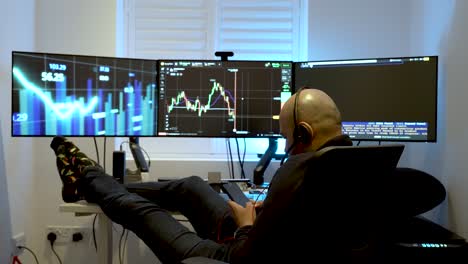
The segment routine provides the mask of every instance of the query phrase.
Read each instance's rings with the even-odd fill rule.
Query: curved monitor
[[[343,132],[349,135],[353,140],[376,141],[435,142],[437,137],[437,100],[438,56],[421,56],[419,57],[381,58],[350,60],[312,61],[295,63],[295,71],[294,86],[296,90],[303,86],[307,86],[323,90],[333,98],[341,112],[343,123]]]
[[[134,59],[58,54],[24,52],[13,51],[12,59],[12,136],[53,136],[57,135],[70,136],[154,136],[157,132],[157,114],[156,61]]]
[[[292,62],[262,61],[226,61],[204,60],[162,60],[158,62],[159,82],[159,136],[188,137],[281,137],[279,129],[279,115],[282,105],[291,95],[292,69]]]

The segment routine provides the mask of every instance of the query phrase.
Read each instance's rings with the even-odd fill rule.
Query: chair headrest
[[[354,165],[350,162],[358,161],[360,163],[365,163],[369,166],[389,166],[394,168],[396,167],[405,147],[403,144],[387,144],[389,145],[369,146],[331,146],[323,148],[315,153],[314,158],[324,160],[329,160],[333,162],[340,162],[349,163],[349,165]],[[357,166],[361,164],[356,164]]]

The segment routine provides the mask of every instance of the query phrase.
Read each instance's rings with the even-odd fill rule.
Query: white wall
[[[0,217],[0,236],[0,263],[10,263],[10,254],[12,247],[10,238],[12,237],[11,226],[10,211],[8,195],[5,164],[3,147],[2,126],[0,121]]]
[[[1,38],[0,45],[0,85],[2,89],[0,100],[1,109],[0,113],[1,131],[2,136],[3,152],[0,148],[0,159],[5,160],[6,168],[0,168],[0,207],[2,211],[0,212],[2,236],[0,243],[0,262],[5,263],[10,263],[3,258],[10,255],[10,249],[9,240],[11,236],[23,232],[27,233],[31,228],[27,223],[32,214],[28,213],[33,208],[30,203],[32,198],[33,186],[33,166],[31,166],[34,154],[31,148],[32,139],[15,140],[10,138],[10,127],[9,123],[11,119],[10,111],[11,107],[10,101],[11,95],[11,51],[15,49],[22,50],[31,50],[34,46],[34,29],[35,9],[34,0],[21,0],[17,1],[4,1],[0,10],[0,34]],[[28,245],[32,240],[27,235],[26,240]],[[7,207],[11,208],[9,213],[4,211]],[[25,258],[28,262],[34,260]],[[8,186],[7,191],[3,189]],[[11,226],[10,221],[15,224]],[[3,203],[8,203],[10,200],[10,205]]]
[[[308,54],[310,60],[349,59],[409,55],[410,43],[409,39],[411,32],[407,29],[410,22],[410,0],[355,0],[351,1],[343,0],[310,0],[309,5],[309,50]]]
[[[468,97],[468,45],[468,30],[467,23],[468,2],[461,0],[455,0],[451,11],[452,15],[447,22],[446,32],[442,32],[438,37],[438,43],[441,55],[444,55],[443,86],[444,90],[441,104],[442,108],[441,115],[442,127],[445,131],[440,154],[442,171],[442,175],[447,178],[447,188],[449,193],[448,200],[448,207],[449,225],[463,236],[468,238],[468,194],[467,190],[468,182],[468,177],[466,173],[468,170],[468,141],[465,139],[468,134],[468,118],[466,105],[466,101]],[[435,18],[446,9],[446,5],[441,4],[437,1],[430,1],[429,7]],[[429,36],[437,23],[429,24],[425,31]]]
[[[12,237],[10,211],[6,174],[5,161],[5,152],[3,148],[3,139],[2,135],[4,135],[2,123],[6,122],[7,115],[0,115],[0,263],[10,263],[10,251],[12,246],[10,243],[10,237]],[[0,63],[0,85],[4,86],[4,90],[8,90],[6,74],[8,76],[8,62],[7,64],[8,52],[7,45],[2,42],[0,45],[0,62],[5,61],[4,63]],[[0,10],[0,17],[8,17],[0,25],[0,35],[4,36],[9,32],[6,21],[10,22],[11,17],[7,16],[11,8],[8,4],[1,9]],[[8,100],[8,96],[3,96],[0,100],[0,104]]]

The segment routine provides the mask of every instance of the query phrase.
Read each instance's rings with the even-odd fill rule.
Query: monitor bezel
[[[293,63],[293,85],[292,83],[293,92],[297,92],[296,81],[296,70],[301,63],[329,62],[331,63],[335,62],[350,61],[373,60],[379,60],[402,59],[421,58],[428,57],[435,60],[435,93],[434,130],[434,137],[429,139],[409,139],[405,140],[399,139],[388,139],[356,138],[352,138],[352,141],[362,142],[360,141],[369,142],[405,142],[412,143],[410,142],[419,143],[437,143],[438,131],[438,119],[439,83],[439,55],[417,55],[413,56],[408,56],[380,57],[366,57],[347,59],[341,59],[319,60],[311,60],[297,61]]]
[[[291,84],[290,88],[291,92],[291,96],[294,92],[293,90],[294,80],[294,61],[288,60],[228,60],[206,59],[190,59],[185,58],[181,59],[158,59],[156,67],[158,72],[157,79],[157,84],[159,88],[160,82],[160,70],[161,62],[194,62],[192,61],[201,62],[211,62],[234,63],[243,63],[247,62],[264,63],[270,62],[279,63],[289,63],[291,67]],[[275,139],[279,139],[284,138],[280,133],[276,134],[266,134],[261,136],[247,135],[240,134],[236,135],[216,136],[192,135],[159,135],[159,130],[157,137],[166,138],[229,138],[263,138],[268,139],[270,138]],[[159,102],[159,96],[158,98],[158,112],[160,108]],[[160,125],[158,122],[158,128]]]

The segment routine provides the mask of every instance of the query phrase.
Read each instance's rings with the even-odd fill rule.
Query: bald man
[[[285,151],[291,154],[295,154],[315,151],[322,147],[330,140],[337,141],[342,141],[337,145],[353,145],[348,136],[342,135],[341,117],[340,112],[332,99],[323,91],[306,87],[304,87],[285,102],[280,114],[280,129],[282,134],[286,139],[286,147]]]
[[[309,217],[322,217],[313,213],[314,205],[307,204],[303,198],[306,194],[303,182],[307,162],[319,148],[332,145],[352,145],[350,139],[341,133],[341,120],[340,113],[332,99],[322,91],[315,89],[303,89],[288,100],[281,111],[280,116],[281,132],[287,140],[286,149],[291,156],[273,176],[266,198],[258,215],[255,209],[259,203],[249,202],[245,207],[223,198],[200,177],[194,176],[166,182],[151,182],[122,185],[106,174],[98,164],[83,153],[68,139],[61,137],[55,137],[50,146],[55,151],[58,170],[63,185],[62,197],[65,202],[74,202],[82,199],[98,204],[111,220],[134,232],[154,253],[164,263],[179,263],[185,258],[201,256],[231,263],[309,263],[310,257],[333,257],[323,250],[327,245],[322,243],[326,229],[309,225]],[[173,218],[169,211],[179,211],[187,217],[195,230],[193,232]]]

